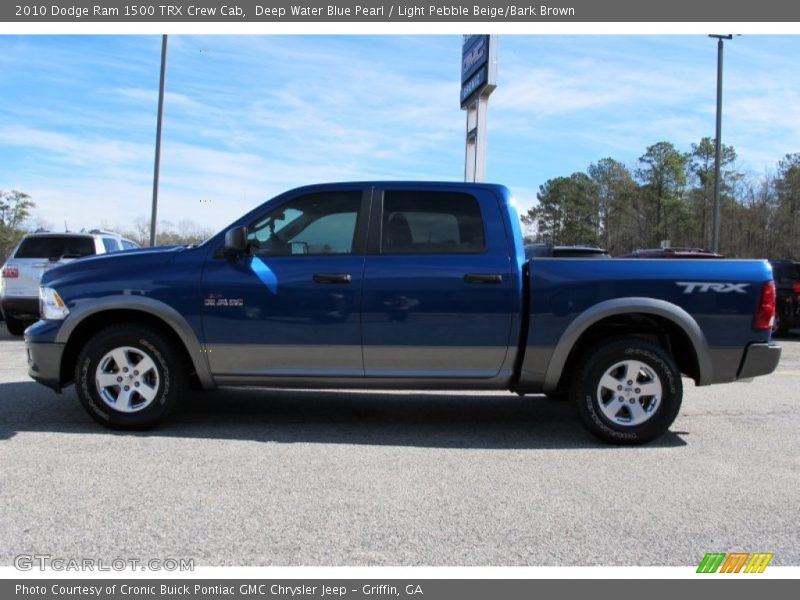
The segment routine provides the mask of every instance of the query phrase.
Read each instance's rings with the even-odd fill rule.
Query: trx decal
[[[711,291],[719,293],[729,293],[733,292],[746,294],[746,288],[751,284],[745,283],[702,282],[676,282],[677,285],[685,288],[683,293],[688,294],[696,291],[702,293]]]

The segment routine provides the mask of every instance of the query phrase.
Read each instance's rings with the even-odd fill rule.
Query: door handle
[[[351,274],[335,273],[318,273],[313,275],[313,282],[320,284],[350,284],[352,280]]]
[[[502,275],[498,274],[472,273],[464,274],[464,283],[489,284],[498,284],[502,283],[503,279]]]

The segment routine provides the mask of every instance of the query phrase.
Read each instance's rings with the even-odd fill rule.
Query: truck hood
[[[47,285],[53,282],[72,278],[76,275],[98,270],[113,271],[119,270],[121,272],[131,269],[139,269],[146,266],[157,266],[168,262],[180,253],[186,250],[186,246],[166,246],[162,247],[129,250],[122,252],[103,254],[77,259],[57,266],[44,273],[41,279],[41,285]]]

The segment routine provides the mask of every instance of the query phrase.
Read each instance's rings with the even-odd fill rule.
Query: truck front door
[[[202,282],[205,348],[213,375],[224,383],[225,377],[291,377],[304,376],[363,377],[360,316],[367,213],[371,189],[344,189],[303,194],[270,207],[248,225],[248,253],[236,258],[227,258],[218,250],[206,263]]]

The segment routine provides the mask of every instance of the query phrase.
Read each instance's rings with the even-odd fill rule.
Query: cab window
[[[434,254],[479,253],[486,250],[483,221],[477,199],[470,194],[464,193],[420,191],[386,191],[384,199],[381,250],[382,254]]]
[[[348,254],[352,253],[358,213],[361,203],[361,192],[327,192],[298,197],[272,210],[250,225],[248,229],[248,240],[253,254],[261,256],[274,256]]]

